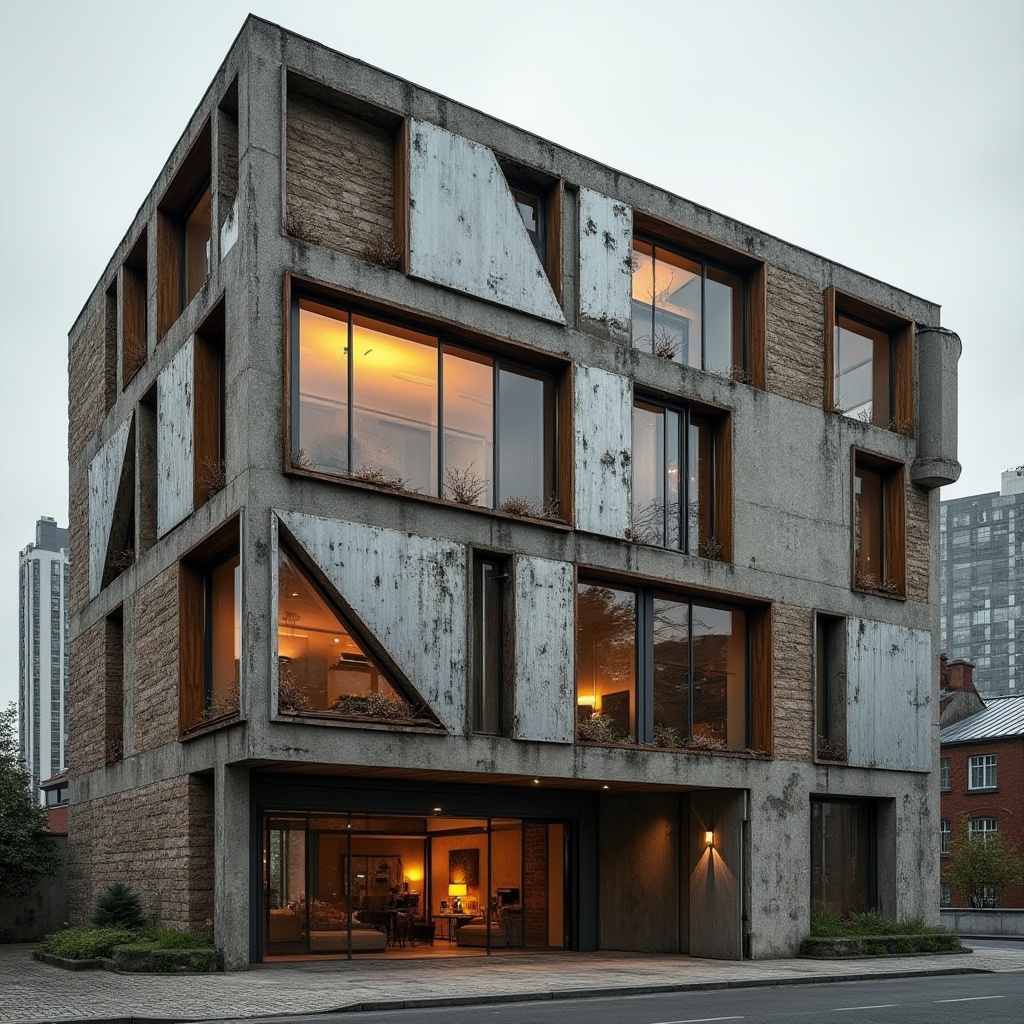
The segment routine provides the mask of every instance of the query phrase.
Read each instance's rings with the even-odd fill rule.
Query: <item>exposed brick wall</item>
[[[525,860],[524,865],[525,887],[524,911],[525,923],[525,941],[527,945],[548,946],[548,831],[545,825],[528,825],[525,829]]]
[[[995,817],[999,832],[1017,848],[1018,853],[1024,855],[1024,737],[1019,737],[954,746],[942,746],[940,756],[950,760],[950,791],[941,793],[941,818],[954,824],[958,815],[965,814],[970,818]],[[969,757],[994,753],[997,758],[997,791],[969,793]],[[999,906],[1007,908],[1024,908],[1024,884],[1004,889],[999,895]],[[952,906],[967,907],[967,901],[954,890]],[[941,870],[944,874],[948,866],[948,857],[941,857]],[[936,835],[935,840],[937,847],[941,839]]]
[[[176,740],[178,730],[178,567],[173,565],[147,584],[139,589],[130,605],[126,604],[125,634],[131,647],[133,713],[130,750],[126,751],[126,756]]]
[[[211,780],[193,776],[184,776],[107,797],[69,806],[70,861],[68,906],[70,923],[84,923],[90,918],[96,899],[113,883],[122,882],[139,893],[144,916],[157,924],[206,932],[213,912],[213,792]]]
[[[86,468],[82,467],[81,472],[70,481],[69,522],[70,593],[69,610],[69,617],[74,615],[88,603],[89,547],[88,503],[88,473]]]
[[[105,717],[104,710],[106,621],[100,621],[80,635],[71,645],[70,651],[68,704],[70,744],[68,754],[70,772],[77,776],[102,766],[106,763]]]
[[[69,430],[69,460],[73,461],[81,452],[89,439],[99,427],[113,399],[116,388],[116,345],[108,345],[110,297],[103,295],[96,299],[77,337],[73,338],[69,354],[69,392],[68,396]]]
[[[908,481],[906,498],[907,512],[906,537],[907,598],[912,601],[927,602],[929,594],[929,498],[928,493]]]
[[[817,286],[806,280],[769,265],[767,270],[766,389],[770,392],[817,407],[822,407],[824,399],[824,339],[825,319],[824,296]]]
[[[376,237],[393,238],[394,185],[394,143],[390,131],[306,97],[290,93],[287,105],[287,230],[296,237],[358,257],[363,255],[369,242]]]
[[[813,756],[813,613],[805,608],[775,604],[773,618],[774,702],[774,756],[781,759],[809,761]]]

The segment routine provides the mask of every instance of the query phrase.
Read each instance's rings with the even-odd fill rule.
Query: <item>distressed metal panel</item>
[[[192,513],[193,509],[194,385],[194,339],[190,338],[157,377],[157,535],[161,537]]]
[[[632,431],[632,386],[628,378],[592,367],[576,365],[574,379],[575,453],[575,520],[578,529],[622,539],[626,535],[630,516]]]
[[[278,517],[400,669],[440,721],[452,734],[465,735],[468,668],[467,610],[467,553],[463,545],[371,526],[282,511]]]
[[[847,713],[848,763],[855,766],[924,771],[931,770],[931,636],[928,631],[863,619],[850,619],[848,625],[847,666],[848,670]]]
[[[500,166],[490,149],[430,124],[414,120],[410,123],[409,210],[409,275],[561,323],[566,320],[525,227]]]
[[[89,595],[91,599],[97,596],[102,588],[102,580],[118,493],[133,417],[129,415],[94,456],[90,463],[88,474],[89,499],[88,504],[89,528]]]
[[[572,564],[520,555],[515,560],[515,673],[513,734],[516,739],[565,743],[574,742],[575,720],[574,654],[574,580]]]
[[[587,188],[580,188],[579,245],[580,314],[590,319],[603,322],[620,331],[629,331],[631,326],[632,250],[633,219],[631,207]]]

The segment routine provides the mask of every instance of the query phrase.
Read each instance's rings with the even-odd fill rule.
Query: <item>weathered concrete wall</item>
[[[741,959],[743,954],[742,910],[744,878],[743,825],[745,814],[745,793],[721,791],[691,793],[688,846],[689,856],[689,894],[690,956],[722,959]],[[713,844],[709,848],[706,843],[706,831],[713,832]]]
[[[961,909],[941,909],[940,914],[941,924],[946,930],[964,936],[1004,936],[1016,938],[1024,938],[1024,910],[1018,909],[965,910]]]
[[[104,569],[106,562],[116,504],[121,482],[133,420],[130,415],[120,425],[90,462],[88,478],[89,552],[89,598],[97,596],[101,588]]]
[[[306,241],[365,259],[372,245],[394,244],[394,144],[391,131],[290,89],[287,101],[286,212],[288,232]]]
[[[415,120],[410,123],[410,150],[409,273],[413,276],[564,324],[564,317],[538,255],[530,239],[498,162],[492,150],[424,121]]]
[[[515,561],[515,673],[514,696],[515,708],[513,734],[516,739],[548,742],[573,743],[575,730],[574,619],[575,592],[573,566],[569,563],[520,556]]]
[[[929,489],[955,482],[959,477],[961,468],[957,458],[958,412],[957,394],[958,384],[958,362],[962,347],[959,337],[951,331],[936,327],[919,330],[917,334],[917,387],[919,414],[918,419],[919,442],[917,455],[909,476],[918,486]]]
[[[157,536],[162,537],[193,511],[194,393],[194,340],[190,338],[178,351],[157,377]]]
[[[624,204],[586,188],[579,190],[579,278],[580,312],[583,317],[606,324],[614,330],[628,332],[631,325],[632,242],[632,210]]]
[[[687,841],[681,833],[679,796],[675,794],[604,794],[601,799],[599,873],[599,948],[643,952],[680,952],[680,855]]]
[[[30,893],[19,897],[0,896],[0,943],[16,943],[37,942],[49,933],[61,929],[67,920],[68,842],[67,835],[53,836],[60,854],[61,862],[57,872],[41,880]]]

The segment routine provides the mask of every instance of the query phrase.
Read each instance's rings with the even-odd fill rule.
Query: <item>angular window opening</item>
[[[906,592],[905,547],[906,525],[906,501],[903,465],[855,450],[853,480],[853,554],[855,587],[885,595],[904,597]]]
[[[640,350],[668,360],[728,376],[743,378],[746,372],[745,279],[737,273],[710,263],[699,255],[685,255],[657,243],[637,238],[633,242],[632,325],[633,345]]]
[[[135,506],[136,423],[133,417],[129,433],[116,496],[112,513],[111,527],[105,556],[101,587],[107,587],[127,569],[133,565],[139,553],[136,536]]]
[[[728,477],[728,459],[719,457],[719,450],[728,445],[728,420],[724,417],[715,420],[696,414],[687,407],[674,408],[643,400],[636,400],[633,411],[632,492],[630,538],[636,542],[663,546],[715,559],[731,557],[730,481]]]
[[[845,762],[847,757],[846,722],[847,682],[847,626],[845,618],[818,613],[815,617],[815,656],[816,660],[815,689],[816,760]]]
[[[278,555],[278,710],[284,714],[319,714],[358,719],[409,720],[428,717],[421,704],[410,702],[390,671],[385,669],[358,638],[341,613],[295,557],[281,544]]]
[[[753,746],[752,681],[748,654],[751,644],[749,617],[744,609],[711,605],[646,590],[630,590],[580,582],[577,593],[577,738],[593,742],[639,742],[663,747],[741,750]]]
[[[510,189],[529,236],[542,263],[546,263],[546,219],[547,215],[545,197],[534,190],[510,184]]]
[[[198,508],[224,488],[226,480],[225,442],[225,309],[223,299],[211,313],[197,332],[195,338],[193,425],[193,506]]]
[[[147,357],[148,309],[147,290],[148,237],[147,230],[143,229],[138,240],[123,265],[121,298],[122,304],[122,387],[126,386],[144,364]]]
[[[497,356],[475,352],[436,335],[406,328],[305,298],[296,299],[293,307],[292,432],[292,466],[437,497],[472,506],[497,507],[514,513],[538,516],[555,515],[555,385],[551,376]]]
[[[474,732],[492,735],[504,735],[506,716],[505,705],[506,698],[505,679],[506,588],[509,577],[509,564],[506,558],[476,553],[473,560],[473,658],[472,727]]]
[[[139,556],[155,545],[157,529],[157,388],[154,383],[140,401],[137,411],[136,469],[137,484],[136,497],[136,534]]]
[[[812,909],[829,911],[845,916],[877,909],[877,864],[876,807],[870,801],[830,800],[811,798],[811,895]]]
[[[500,161],[510,193],[556,298],[562,300],[562,213],[564,186],[561,180],[549,178],[530,169],[510,162]]]
[[[218,564],[209,568],[204,579],[204,714],[211,719],[238,710],[239,669],[241,654],[241,567],[240,554],[236,551]]]

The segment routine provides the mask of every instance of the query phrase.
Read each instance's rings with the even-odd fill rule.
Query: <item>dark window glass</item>
[[[499,423],[498,506],[514,498],[526,499],[541,507],[553,496],[553,458],[554,410],[552,388],[548,377],[503,367],[499,371]]]
[[[507,576],[505,563],[500,560],[479,556],[474,559],[473,668],[473,727],[476,732],[498,735],[502,733],[504,600],[504,586]]]
[[[691,737],[730,749],[742,749],[747,745],[746,684],[746,617],[744,611],[693,604],[692,608],[693,682]]]
[[[884,546],[883,478],[881,473],[858,465],[855,475],[855,522],[854,526],[856,579],[859,585],[877,588],[886,582],[883,554]]]
[[[542,265],[546,265],[545,238],[546,205],[544,197],[539,194],[522,187],[511,187],[511,191],[528,234],[540,259]]]
[[[811,800],[811,886],[812,908],[831,911],[844,916],[874,909],[876,904],[874,810],[873,804],[866,802]]]
[[[211,189],[208,184],[188,215],[182,229],[182,285],[181,308],[184,309],[201,288],[208,278],[210,270],[211,220]]]
[[[679,746],[690,734],[690,607],[689,603],[657,598],[653,602],[654,624],[653,692],[655,736],[666,740],[665,746]]]

